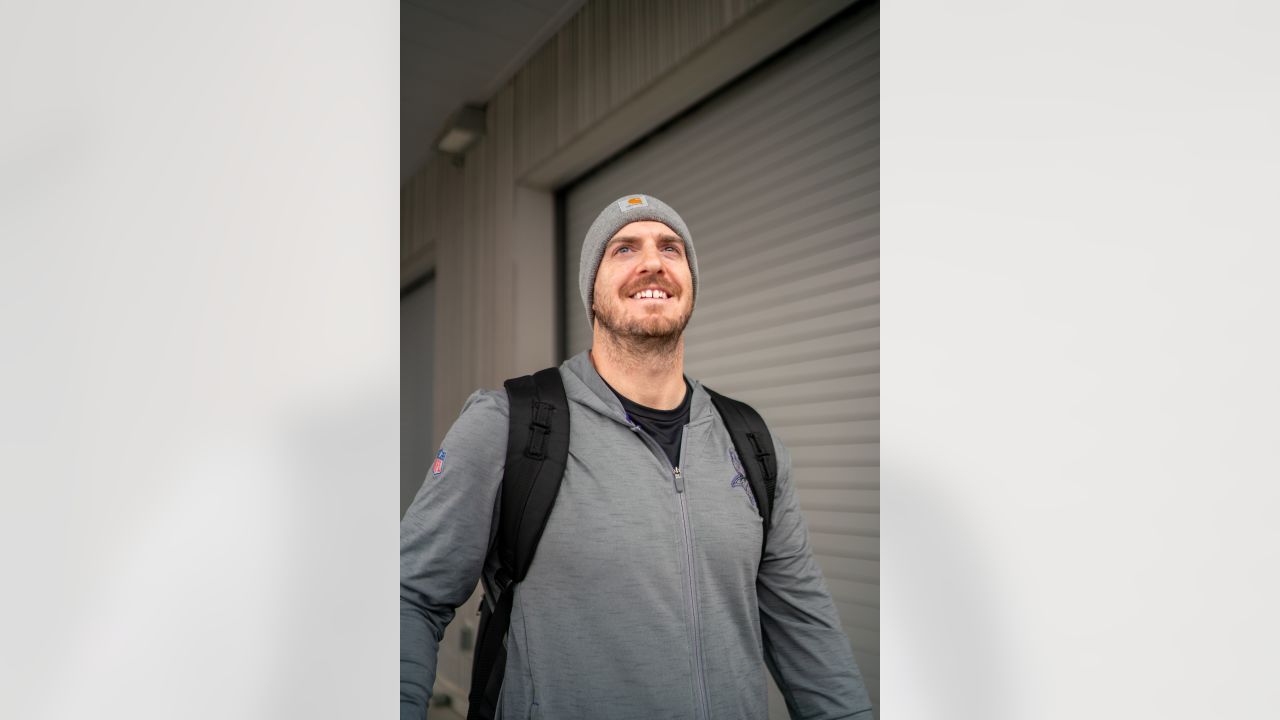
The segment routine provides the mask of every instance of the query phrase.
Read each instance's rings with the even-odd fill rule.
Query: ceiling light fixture
[[[461,155],[480,137],[485,133],[485,112],[483,107],[471,105],[467,105],[460,108],[451,115],[445,123],[443,128],[436,138],[435,147],[442,152],[451,155]]]

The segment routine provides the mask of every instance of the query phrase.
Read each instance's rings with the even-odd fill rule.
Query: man
[[[661,718],[734,720],[768,717],[765,666],[772,672],[794,718],[872,718],[869,700],[819,569],[812,557],[790,472],[790,457],[775,435],[778,482],[768,537],[724,425],[702,385],[683,376],[683,332],[691,316],[698,289],[698,268],[690,231],[675,210],[650,195],[632,195],[608,204],[585,235],[580,267],[580,291],[593,333],[592,349],[567,360],[559,369],[569,403],[570,451],[560,490],[526,578],[515,586],[499,712],[502,718]],[[505,392],[474,393],[445,439],[435,465],[402,523],[401,597],[402,719],[423,717],[433,681],[438,643],[457,606],[467,600],[481,575],[491,592],[499,561],[491,549],[508,436],[508,399]]]

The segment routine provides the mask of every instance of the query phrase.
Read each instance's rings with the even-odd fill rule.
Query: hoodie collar
[[[604,415],[630,426],[620,401],[596,370],[589,356],[589,351],[584,351],[565,361],[561,367],[581,383],[585,392],[568,392],[571,398]],[[690,404],[690,425],[710,415],[712,406],[709,396],[698,381],[686,377],[692,392]]]

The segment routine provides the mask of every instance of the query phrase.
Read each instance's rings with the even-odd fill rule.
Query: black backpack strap
[[[556,499],[567,461],[569,445],[569,408],[562,380],[558,368],[549,368],[528,376],[508,380],[504,383],[509,399],[509,433],[499,512],[499,527],[496,540],[500,567],[496,588],[497,600],[492,609],[487,601],[482,604],[478,643],[475,650],[467,720],[488,720],[494,717],[506,663],[505,637],[509,626],[515,585],[525,578]]]
[[[477,644],[474,651],[471,686],[468,696],[469,707],[466,720],[491,720],[496,717],[496,710],[506,663],[506,653],[505,638],[509,627],[513,592],[503,590],[495,607],[491,610],[487,599],[482,599]]]
[[[764,533],[767,541],[776,491],[777,462],[771,435],[763,419],[756,410],[747,404],[722,395],[704,386],[722,419],[741,462],[763,521]]]

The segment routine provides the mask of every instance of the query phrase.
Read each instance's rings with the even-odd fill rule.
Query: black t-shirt
[[[684,398],[679,406],[670,410],[660,410],[647,407],[634,402],[620,394],[610,386],[610,388],[619,399],[629,419],[657,441],[674,467],[678,466],[683,428],[689,423],[690,402],[692,394],[690,386],[686,378],[686,390]]]

